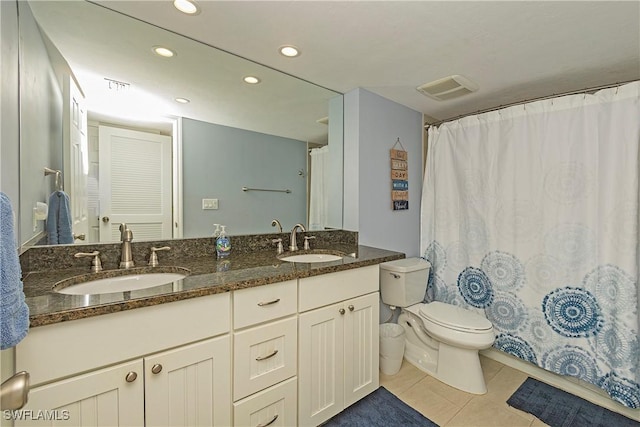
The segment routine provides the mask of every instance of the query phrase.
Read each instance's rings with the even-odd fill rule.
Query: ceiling
[[[444,119],[523,100],[620,82],[640,79],[640,2],[628,1],[303,1],[198,1],[202,13],[189,17],[174,9],[171,1],[97,1],[102,5],[327,88],[343,93],[362,88],[423,113],[432,119]],[[463,75],[480,85],[478,92],[450,101],[435,101],[415,91],[417,86],[453,74]],[[298,58],[286,58],[278,53],[278,46],[293,44],[303,52]]]
[[[640,79],[640,1],[347,1],[197,1],[202,12],[190,17],[177,11],[170,0],[156,1],[106,1],[94,2],[111,9],[185,36],[262,65],[265,71],[277,70],[340,93],[362,88],[425,114],[427,121],[442,120],[514,102],[621,82]],[[437,101],[420,94],[415,87],[453,74],[463,75],[479,85],[478,91],[453,100]],[[286,58],[278,53],[278,48],[286,44],[296,45],[303,52],[298,58]],[[267,114],[265,122],[292,128],[292,124]],[[312,136],[294,135],[300,139],[312,141],[327,129],[316,129]],[[155,85],[159,91],[171,89],[172,84],[162,84],[159,78]],[[257,115],[245,113],[245,120],[256,120]],[[239,120],[239,114],[230,111],[229,117]],[[279,89],[281,99],[287,90]],[[103,34],[101,39],[106,41],[110,36]],[[313,122],[320,117],[313,112]],[[128,36],[131,42],[137,37]]]

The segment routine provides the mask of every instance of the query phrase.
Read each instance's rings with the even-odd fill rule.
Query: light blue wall
[[[345,94],[345,214],[344,229],[359,231],[359,244],[403,252],[409,257],[420,255],[420,210],[422,187],[422,116],[419,112],[362,89],[357,89]],[[393,211],[391,201],[390,150],[398,137],[408,154],[409,190],[409,209],[405,211]]]
[[[183,207],[184,237],[202,237],[213,232],[213,223],[226,224],[228,234],[234,235],[275,232],[270,221],[275,218],[279,219],[285,230],[289,230],[297,223],[306,223],[306,170],[307,148],[305,142],[183,118],[182,133],[183,155]],[[202,210],[202,198],[218,198],[219,210]],[[291,189],[290,194],[276,192],[242,191],[243,186],[267,189]],[[303,175],[299,175],[298,170],[303,170]]]
[[[63,170],[62,157],[62,91],[36,23],[26,2],[20,2],[20,78],[20,155],[22,159],[20,173],[20,244],[24,243],[44,229],[44,221],[38,221],[36,232],[33,228],[32,212],[36,202],[47,202],[50,194],[54,189],[54,180],[52,176],[44,177],[44,167]]]
[[[0,190],[10,197],[16,214],[19,202],[19,105],[18,97],[19,93],[18,84],[18,29],[17,6],[15,2],[1,1],[0,6],[0,38],[2,53],[0,76],[1,85],[0,90],[1,100],[2,122],[0,138],[1,143],[0,154]]]

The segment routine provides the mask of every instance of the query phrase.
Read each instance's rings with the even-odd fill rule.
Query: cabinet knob
[[[106,224],[107,223],[109,223],[110,219],[110,218],[106,216],[102,218],[102,222]]]
[[[153,374],[157,374],[161,372],[163,368],[161,364],[154,364],[151,369],[151,371]]]
[[[354,309],[355,309],[353,305],[349,305],[348,308],[350,311],[354,311]]]
[[[126,374],[128,375],[125,376],[125,380],[130,383],[135,381],[137,378],[137,373],[132,371]]]
[[[339,309],[339,313],[342,315],[346,314],[344,313],[346,312],[344,308],[340,308],[342,309]]]

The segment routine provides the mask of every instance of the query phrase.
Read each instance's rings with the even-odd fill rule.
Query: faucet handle
[[[277,254],[279,255],[283,253],[284,251],[283,247],[282,238],[272,239],[272,243],[277,243]]]
[[[87,253],[82,253],[82,252],[74,254],[75,259],[76,258],[89,257],[93,257],[91,269],[91,271],[96,272],[103,270],[101,260],[99,256],[100,252],[98,251],[93,251],[95,252]]]
[[[314,239],[316,239],[316,236],[305,236],[304,239],[304,250],[309,250],[311,249],[310,245],[309,240]]]
[[[167,251],[171,249],[168,245],[164,247],[160,247],[160,248],[155,247],[151,247],[150,250],[151,251],[149,260],[148,265],[154,267],[155,267],[159,265],[158,258],[156,252],[161,251]]]

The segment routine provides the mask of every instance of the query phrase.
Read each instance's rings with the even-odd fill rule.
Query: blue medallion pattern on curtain
[[[579,379],[604,389],[614,401],[631,408],[640,408],[640,316],[639,304],[640,244],[639,239],[640,195],[640,81],[616,88],[603,90],[591,95],[566,96],[468,117],[429,129],[429,146],[422,201],[421,253],[432,264],[425,301],[441,301],[477,312],[491,321],[497,333],[494,348],[558,374]]]

